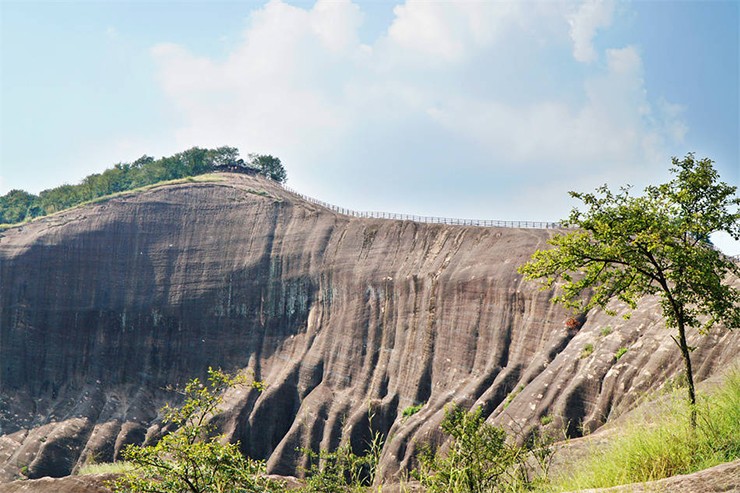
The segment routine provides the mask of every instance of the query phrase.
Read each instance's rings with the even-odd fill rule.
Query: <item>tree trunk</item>
[[[688,396],[690,407],[690,423],[693,430],[696,426],[696,399],[690,355],[690,349],[687,344],[685,330],[684,322],[680,317],[678,320],[678,327],[679,337],[678,344],[683,357],[688,387]]]

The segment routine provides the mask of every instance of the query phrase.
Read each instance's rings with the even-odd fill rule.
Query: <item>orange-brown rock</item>
[[[162,388],[204,375],[209,365],[232,371],[248,369],[269,386],[264,393],[239,388],[227,395],[219,424],[250,456],[267,459],[270,472],[293,475],[302,461],[296,447],[333,448],[346,439],[359,451],[374,430],[386,437],[381,466],[386,477],[410,466],[416,446],[424,440],[439,440],[438,426],[446,404],[454,400],[467,406],[482,405],[489,418],[525,432],[546,414],[555,417],[551,426],[566,425],[573,436],[583,428],[593,430],[680,371],[680,359],[653,301],[648,300],[629,321],[592,312],[578,332],[565,328],[566,312],[548,302],[551,294],[523,281],[515,270],[554,233],[548,230],[463,227],[342,216],[308,202],[259,177],[219,175],[223,181],[169,185],[83,207],[0,232],[0,479],[16,478],[22,467],[30,477],[65,476],[87,460],[112,461],[126,444],[156,441],[160,424],[157,410],[172,396]],[[692,334],[697,379],[703,379],[736,358],[740,334],[717,329],[702,339]],[[403,418],[403,409],[424,402],[418,414]],[[629,349],[618,361],[613,357],[621,346]],[[584,356],[585,344],[593,344],[593,352]]]

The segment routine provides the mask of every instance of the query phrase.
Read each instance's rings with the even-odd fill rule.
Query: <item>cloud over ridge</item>
[[[416,185],[388,182],[402,162],[407,175],[444,174],[456,168],[455,179],[486,179],[527,167],[533,185],[560,181],[563,170],[588,172],[594,181],[619,176],[618,184],[646,174],[646,164],[665,167],[666,149],[680,142],[687,129],[679,106],[647,93],[639,47],[629,45],[597,50],[593,37],[617,22],[612,2],[587,1],[580,4],[492,2],[433,3],[411,0],[395,7],[393,19],[376,39],[362,42],[359,31],[367,15],[353,2],[320,0],[308,9],[273,0],[251,14],[240,39],[222,60],[196,56],[183,46],[160,44],[150,50],[158,66],[161,87],[183,117],[176,138],[183,145],[237,145],[245,151],[278,153],[290,166],[292,183],[320,188],[317,167],[350,181],[360,174],[367,190],[378,190],[377,195],[411,193]],[[526,212],[525,197],[507,197],[503,194],[483,205],[493,209],[518,206]],[[373,199],[365,197],[353,207],[374,207]],[[341,192],[327,200],[342,200]]]

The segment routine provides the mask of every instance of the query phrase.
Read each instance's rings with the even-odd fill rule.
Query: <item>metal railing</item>
[[[397,220],[436,224],[485,227],[527,228],[538,229],[559,229],[563,227],[560,223],[533,221],[514,221],[492,220],[466,219],[437,217],[433,216],[423,216],[385,212],[369,211],[356,211],[331,204],[313,198],[301,193],[281,183],[282,188],[306,201],[328,209],[336,213],[348,216],[360,218],[371,218]]]

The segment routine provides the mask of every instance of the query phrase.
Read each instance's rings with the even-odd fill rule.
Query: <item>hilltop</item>
[[[209,366],[251,371],[269,387],[262,394],[246,389],[230,394],[217,423],[253,457],[266,459],[272,473],[294,475],[303,461],[296,447],[333,449],[344,440],[360,451],[373,429],[387,438],[381,459],[382,471],[389,479],[410,466],[416,447],[425,440],[441,440],[438,428],[446,404],[453,401],[469,407],[481,405],[488,418],[517,431],[526,431],[546,420],[553,429],[564,427],[572,437],[596,430],[634,406],[640,399],[676,377],[682,365],[654,301],[646,300],[629,320],[591,311],[579,327],[566,326],[567,313],[549,303],[552,293],[523,282],[516,270],[556,230],[460,226],[345,216],[303,199],[270,180],[257,176],[215,173],[213,180],[163,185],[57,213],[0,233],[0,482],[18,478],[22,470],[30,477],[65,476],[90,460],[114,461],[125,444],[150,442],[162,433],[156,410],[174,396],[163,389],[203,375]],[[714,329],[693,354],[698,380],[707,378],[736,360],[740,334]],[[409,406],[422,406],[413,416],[402,416]]]

